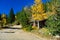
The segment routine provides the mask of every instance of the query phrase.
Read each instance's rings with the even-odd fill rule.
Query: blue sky
[[[0,13],[4,13],[8,14],[10,10],[10,8],[13,8],[14,9],[14,13],[19,12],[17,11],[21,11],[24,6],[29,6],[33,4],[34,2],[34,0],[0,0]],[[43,0],[43,2],[46,2],[46,0]]]

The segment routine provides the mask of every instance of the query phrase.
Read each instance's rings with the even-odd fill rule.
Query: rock
[[[54,39],[56,40],[60,40],[60,36],[59,35],[55,35],[57,36],[54,36]]]
[[[20,25],[15,25],[10,28],[22,28],[22,26]]]

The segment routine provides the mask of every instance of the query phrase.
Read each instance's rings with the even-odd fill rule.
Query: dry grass
[[[38,30],[33,30],[31,31],[32,33],[37,35],[38,36],[48,40],[55,40],[52,35],[47,35],[40,33],[39,34],[39,30],[42,30],[40,29]],[[43,32],[47,30],[45,28]]]

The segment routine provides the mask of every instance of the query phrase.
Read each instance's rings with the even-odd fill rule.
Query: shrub
[[[29,24],[26,28],[27,31],[31,31],[32,30],[32,26],[30,25]]]
[[[46,22],[46,25],[52,35],[60,35],[60,20],[59,22],[60,19],[59,19],[57,14],[50,16]]]
[[[45,36],[49,35],[50,32],[48,28],[41,28],[43,29],[39,30],[39,33],[45,35]]]

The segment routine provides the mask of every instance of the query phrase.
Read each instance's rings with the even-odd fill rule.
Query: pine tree
[[[0,15],[0,28],[1,26],[1,13]]]
[[[9,23],[13,23],[15,20],[15,15],[13,9],[14,8],[11,8],[9,16]]]
[[[1,19],[1,13],[0,15],[0,21]]]
[[[56,8],[52,9],[53,10],[55,14],[50,16],[46,22],[46,25],[47,27],[53,35],[60,35],[60,9],[59,11],[60,7],[59,8],[60,2],[59,4],[60,1],[58,0],[53,0],[55,1],[51,0],[53,1],[52,4],[52,5]],[[53,4],[54,4],[55,5],[53,5]]]

